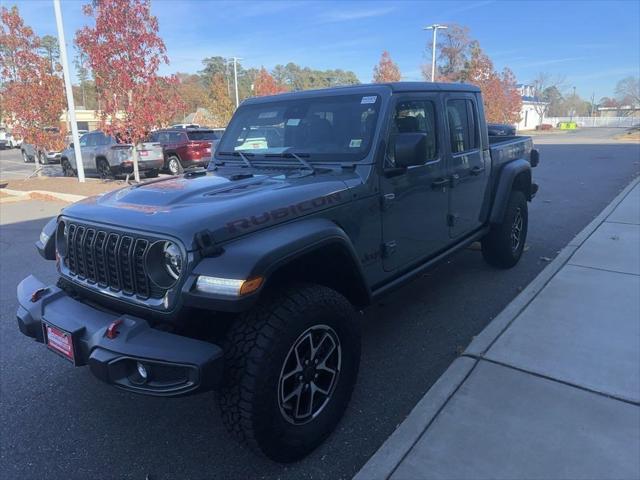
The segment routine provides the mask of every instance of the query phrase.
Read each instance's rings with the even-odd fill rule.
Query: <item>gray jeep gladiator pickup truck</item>
[[[521,257],[527,233],[527,204],[538,190],[531,177],[539,157],[529,137],[488,137],[480,91],[470,84],[394,83],[299,92],[246,100],[235,113],[207,168],[128,187],[70,205],[44,227],[36,246],[44,258],[55,261],[60,281],[47,286],[31,275],[18,284],[18,328],[77,366],[86,365],[100,379],[126,391],[159,396],[178,396],[217,388],[225,425],[238,438],[275,461],[290,462],[307,455],[331,433],[348,405],[358,372],[361,342],[356,311],[475,241],[481,241],[484,258],[494,267],[511,268]],[[259,131],[261,142],[245,142]]]

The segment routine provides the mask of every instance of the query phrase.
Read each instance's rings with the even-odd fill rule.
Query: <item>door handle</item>
[[[475,166],[469,170],[472,175],[479,175],[480,173],[484,172],[485,168],[483,167],[477,166]]]
[[[436,180],[431,183],[431,187],[435,189],[446,186],[451,182],[448,178],[441,178]]]

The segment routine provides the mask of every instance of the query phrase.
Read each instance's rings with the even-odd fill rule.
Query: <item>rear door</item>
[[[445,101],[447,136],[448,140],[447,144],[450,154],[451,187],[449,191],[449,214],[447,219],[450,237],[454,238],[471,232],[482,225],[481,213],[488,184],[490,164],[489,150],[483,147],[483,138],[480,131],[479,110],[477,103],[477,97],[471,93],[456,93],[447,95]]]
[[[448,206],[446,147],[442,148],[440,139],[444,138],[443,134],[442,119],[438,117],[442,109],[439,94],[412,94],[400,96],[394,101],[388,127],[388,138],[381,187],[383,210],[383,264],[386,272],[409,266],[420,261],[442,249],[449,243],[448,229],[446,221]],[[395,138],[398,134],[410,132],[425,133],[427,138],[427,150],[423,163],[402,170],[396,168],[394,154]]]

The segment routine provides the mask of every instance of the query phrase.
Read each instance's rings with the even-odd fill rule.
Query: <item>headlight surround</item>
[[[183,263],[182,255],[177,245],[171,242],[165,242],[163,248],[164,262],[164,266],[167,272],[172,277],[176,280],[179,278],[182,271]]]
[[[146,258],[146,262],[147,272],[151,281],[161,288],[169,288],[175,285],[183,272],[185,261],[181,250],[179,246],[172,241],[156,241],[149,249]]]

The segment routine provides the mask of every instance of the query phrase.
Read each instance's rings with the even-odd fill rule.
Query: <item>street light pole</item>
[[[431,78],[431,82],[435,82],[436,53],[437,35],[437,29],[447,29],[448,27],[446,25],[434,24],[423,28],[423,30],[433,30],[432,49],[432,61]]]
[[[237,62],[238,60],[242,60],[242,58],[236,57],[232,57],[234,66],[234,80],[235,92],[236,104],[236,108],[238,108],[239,104],[238,84],[237,75]]]
[[[79,141],[79,136],[75,113],[75,108],[73,94],[70,77],[66,46],[63,27],[62,17],[60,4],[60,0],[53,0],[55,14],[58,34],[58,40],[66,93],[68,110],[68,118],[71,124],[71,129],[79,181],[84,183],[85,179],[84,170],[81,151]]]

